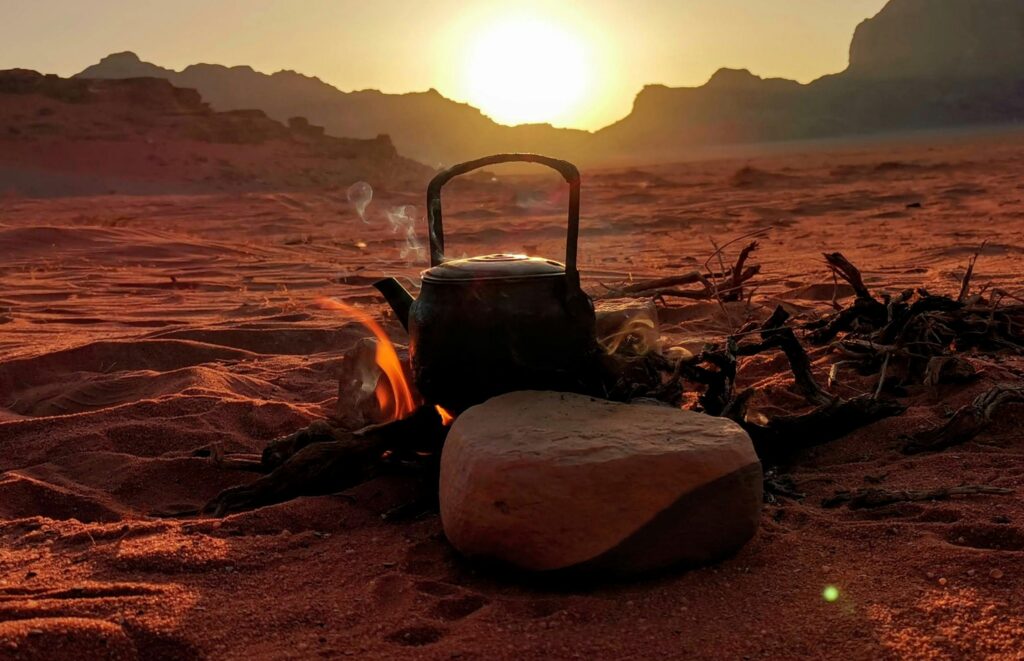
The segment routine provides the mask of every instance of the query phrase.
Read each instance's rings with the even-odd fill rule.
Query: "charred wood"
[[[227,489],[205,505],[204,512],[217,516],[277,503],[305,495],[318,495],[342,491],[386,472],[394,465],[408,467],[408,455],[424,454],[430,458],[439,452],[447,431],[436,410],[422,406],[408,418],[355,431],[342,430],[321,421],[272,445],[269,473],[248,484]]]

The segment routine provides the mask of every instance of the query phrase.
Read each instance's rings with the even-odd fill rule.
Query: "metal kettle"
[[[497,154],[454,166],[434,176],[427,189],[427,216],[431,267],[421,273],[422,287],[416,299],[392,277],[374,283],[409,333],[411,369],[415,384],[426,400],[456,414],[491,397],[509,391],[535,389],[589,392],[600,353],[596,337],[594,308],[591,299],[582,291],[576,262],[579,225],[580,173],[570,162],[535,154]],[[518,254],[496,254],[451,260],[444,257],[441,188],[453,178],[485,166],[508,162],[540,163],[560,172],[570,189],[565,263]]]

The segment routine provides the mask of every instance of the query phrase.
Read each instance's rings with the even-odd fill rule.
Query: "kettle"
[[[594,304],[582,290],[576,262],[579,225],[580,173],[570,162],[536,154],[497,154],[456,165],[435,175],[427,187],[427,217],[431,267],[421,273],[421,291],[416,299],[392,277],[374,283],[410,335],[409,350],[413,381],[426,400],[456,414],[495,395],[517,390],[593,391],[601,352],[596,338]],[[565,263],[519,254],[495,254],[459,259],[446,259],[442,219],[441,188],[453,178],[485,166],[509,162],[539,163],[558,171],[570,187]]]

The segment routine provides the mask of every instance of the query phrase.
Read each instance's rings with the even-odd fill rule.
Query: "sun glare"
[[[536,122],[571,123],[583,100],[590,83],[590,63],[586,46],[580,36],[551,21],[536,17],[516,16],[491,21],[474,35],[467,52],[465,63],[465,82],[469,102],[500,123],[511,125]]]

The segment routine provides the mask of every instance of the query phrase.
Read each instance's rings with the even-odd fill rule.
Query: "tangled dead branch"
[[[719,367],[717,373],[705,370],[700,374],[709,385],[700,402],[707,413],[732,418],[750,434],[759,457],[767,464],[781,461],[796,451],[831,441],[859,427],[882,418],[901,413],[905,408],[898,403],[864,396],[847,399],[830,393],[821,386],[813,375],[810,359],[791,328],[785,325],[790,315],[780,306],[759,328],[760,342],[744,342],[739,338],[751,335],[744,331],[727,339],[723,346],[709,348],[700,356],[703,360]],[[773,349],[780,349],[787,358],[797,392],[814,407],[810,412],[789,416],[779,416],[764,422],[756,422],[748,416],[748,405],[756,391],[749,389],[733,394],[737,357],[755,355]]]
[[[973,376],[973,367],[956,356],[967,351],[995,352],[1000,351],[1024,352],[1024,306],[1002,304],[1009,296],[996,289],[987,299],[980,293],[971,295],[971,283],[978,255],[972,257],[963,276],[957,298],[933,294],[922,288],[905,290],[895,297],[876,298],[866,286],[858,269],[840,253],[825,254],[826,263],[836,276],[849,284],[856,294],[853,303],[831,315],[804,325],[809,343],[820,345],[829,343],[843,358],[843,364],[854,365],[861,374],[879,374],[877,393],[914,384],[934,385],[967,380]]]

